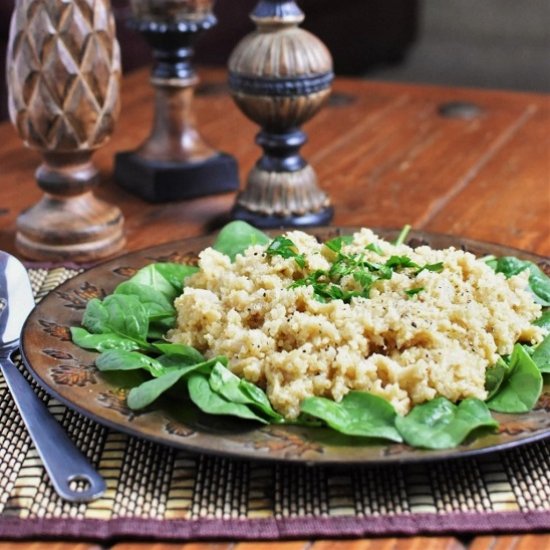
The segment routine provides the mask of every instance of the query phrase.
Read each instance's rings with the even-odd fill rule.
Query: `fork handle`
[[[13,397],[33,442],[40,456],[54,488],[62,499],[72,502],[87,502],[99,498],[104,492],[106,488],[105,482],[71,440],[61,426],[54,418],[14,364],[9,357],[0,357],[0,366],[8,387]],[[82,490],[75,490],[70,487],[71,481],[82,481],[86,483],[86,487]]]

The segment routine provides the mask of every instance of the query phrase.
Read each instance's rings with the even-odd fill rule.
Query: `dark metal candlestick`
[[[233,52],[229,61],[231,91],[235,101],[244,114],[263,127],[256,140],[265,152],[249,175],[246,188],[239,194],[232,215],[261,227],[318,225],[328,223],[332,219],[333,211],[328,197],[318,186],[315,171],[298,152],[307,139],[299,127],[315,115],[329,97],[333,76],[331,55],[320,40],[298,26],[305,16],[293,0],[260,0],[251,16],[258,29],[243,39]]]
[[[211,10],[214,0],[134,0],[132,4],[134,16],[133,24],[147,39],[153,50],[155,63],[152,72],[151,82],[155,89],[155,114],[153,126],[150,136],[136,151],[117,154],[115,166],[115,178],[120,185],[149,201],[156,202],[183,199],[204,195],[237,190],[238,186],[238,166],[233,157],[216,151],[204,142],[196,128],[192,105],[194,90],[198,79],[191,62],[193,54],[192,44],[199,33],[213,26],[217,22]]]

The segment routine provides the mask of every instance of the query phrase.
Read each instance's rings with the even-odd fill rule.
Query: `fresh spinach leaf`
[[[274,411],[265,393],[258,387],[244,379],[238,377],[220,363],[218,363],[213,368],[209,379],[209,383],[212,390],[219,394],[230,402],[244,404],[255,407],[273,421],[281,422],[283,418],[280,414]]]
[[[149,322],[147,311],[136,296],[130,295],[118,295],[114,294],[107,297],[102,301],[93,298],[87,305],[82,321],[82,325],[91,332],[95,334],[108,333],[113,333],[126,338],[135,340],[146,345]]]
[[[499,358],[496,364],[486,370],[485,377],[485,389],[488,393],[486,400],[487,402],[489,400],[496,394],[505,378],[508,371],[508,366],[506,362],[501,358]]]
[[[171,302],[182,293],[184,284],[184,278],[198,271],[197,267],[173,263],[153,263],[141,269],[132,277],[127,281],[118,286],[128,285],[128,283],[142,285],[157,292],[162,294]]]
[[[311,397],[304,400],[301,405],[301,412],[323,420],[330,428],[347,435],[387,439],[400,443],[402,439],[395,426],[396,413],[391,404],[380,397],[365,392],[351,391],[339,403],[322,397]]]
[[[507,279],[516,275],[529,268],[530,262],[521,260],[515,257],[508,256],[497,258],[491,257],[485,262],[489,265],[498,273],[503,273]]]
[[[219,252],[225,254],[234,262],[237,255],[243,253],[249,247],[253,245],[264,245],[270,242],[270,238],[266,234],[243,221],[233,221],[226,225],[219,233],[212,247]]]
[[[169,355],[182,356],[195,363],[203,362],[205,360],[203,355],[199,351],[192,347],[187,345],[181,344],[177,344],[166,342],[153,342],[154,349],[155,348],[163,354]]]
[[[176,292],[176,297],[182,294],[185,284],[185,279],[190,276],[198,272],[199,268],[195,266],[170,262],[164,262],[153,264],[158,272],[172,285]]]
[[[148,371],[152,376],[157,377],[164,375],[167,369],[156,359],[144,354],[133,351],[117,350],[113,349],[102,353],[96,360],[96,365],[100,371],[136,370],[141,369]]]
[[[158,377],[147,381],[138,386],[131,389],[128,395],[127,400],[128,407],[133,410],[141,409],[149,405],[174,386],[181,380],[193,374],[200,373],[207,376],[218,360],[217,358],[212,360],[207,361],[193,365],[188,365],[177,368],[177,367],[165,371],[165,373]]]
[[[137,297],[146,310],[149,317],[150,321],[174,316],[176,311],[172,300],[168,299],[166,295],[162,292],[153,287],[150,287],[143,284],[130,281],[126,281],[117,286],[115,290],[115,295],[132,295]]]
[[[550,335],[547,335],[545,339],[535,348],[531,358],[538,368],[542,373],[550,373]]]
[[[507,279],[528,269],[530,273],[529,278],[529,286],[535,297],[536,301],[543,306],[550,306],[550,279],[535,263],[509,256],[510,257],[501,257],[497,259],[491,258],[485,261],[489,265],[498,273],[503,273]]]
[[[247,405],[240,403],[230,402],[211,388],[207,376],[198,374],[194,374],[189,377],[188,385],[189,395],[192,401],[205,413],[217,415],[226,415],[239,417],[245,419],[255,420],[264,424],[269,423],[265,419],[252,411]]]
[[[485,403],[475,398],[468,398],[461,402],[458,406],[443,397],[439,397],[422,405],[416,405],[406,417],[397,417],[395,422],[396,426],[406,443],[414,447],[432,449],[442,449],[456,447],[474,430],[482,427],[495,428],[499,425],[492,417]]]
[[[118,349],[130,351],[137,350],[141,347],[138,342],[118,335],[114,333],[93,334],[82,328],[78,327],[71,327],[70,329],[73,342],[80,347],[89,350],[95,350],[101,352],[113,349]]]
[[[534,322],[535,325],[543,328],[549,331],[550,333],[550,308],[542,313],[541,317]]]
[[[532,291],[537,298],[538,303],[544,306],[550,306],[550,279],[536,264],[532,263],[530,265],[530,271],[529,284]]]
[[[516,344],[510,359],[507,375],[501,385],[498,391],[487,403],[488,407],[492,410],[505,413],[521,413],[530,411],[536,403],[540,395],[542,389],[543,381],[541,373],[534,361],[520,344]]]

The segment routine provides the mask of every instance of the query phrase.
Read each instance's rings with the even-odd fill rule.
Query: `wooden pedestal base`
[[[119,209],[96,198],[92,193],[88,192],[78,196],[63,198],[54,197],[47,194],[35,205],[21,214],[17,220],[16,247],[24,257],[40,261],[59,261],[92,262],[113,255],[125,245],[123,233],[123,218]]]
[[[96,198],[92,191],[98,182],[98,172],[91,160],[91,151],[66,153],[44,153],[44,163],[37,169],[36,176],[38,184],[45,193],[39,202],[22,213],[17,220],[16,246],[21,254],[30,259],[42,261],[59,261],[92,262],[112,255],[124,246],[123,217],[119,208]]]
[[[213,194],[236,191],[239,186],[239,179],[238,166],[234,158],[224,153],[216,154],[205,160],[190,162],[181,162],[159,161],[144,159],[134,152],[124,152],[116,155],[115,170],[115,179],[122,187],[148,201],[153,202],[160,202],[186,199]]]
[[[329,224],[333,217],[334,211],[332,206],[325,207],[318,211],[309,213],[302,215],[278,216],[274,215],[262,215],[261,213],[251,211],[241,206],[237,205],[232,209],[231,216],[234,219],[245,221],[256,227],[264,229],[272,228],[295,227],[308,227],[325,225]]]

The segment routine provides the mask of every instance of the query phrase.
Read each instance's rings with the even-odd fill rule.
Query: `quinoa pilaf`
[[[194,346],[208,357],[227,355],[231,371],[265,389],[274,408],[290,420],[299,416],[301,401],[312,396],[323,396],[339,401],[351,390],[367,391],[388,400],[400,415],[404,415],[415,405],[442,396],[456,403],[468,397],[486,399],[485,372],[502,355],[510,354],[516,341],[535,345],[543,339],[543,330],[531,323],[540,316],[541,310],[527,290],[528,272],[523,272],[507,279],[470,253],[455,249],[437,250],[424,246],[413,249],[404,244],[396,246],[381,239],[368,229],[363,229],[334,250],[301,231],[288,232],[284,237],[292,245],[290,254],[270,254],[267,245],[251,246],[233,262],[225,255],[209,247],[200,254],[199,272],[187,278],[184,292],[175,302],[178,314],[177,327],[168,334],[170,341]],[[350,270],[342,270],[336,284],[323,282],[339,258],[361,258],[361,264],[370,267],[363,278]],[[395,265],[390,272],[371,267],[386,265]]]

